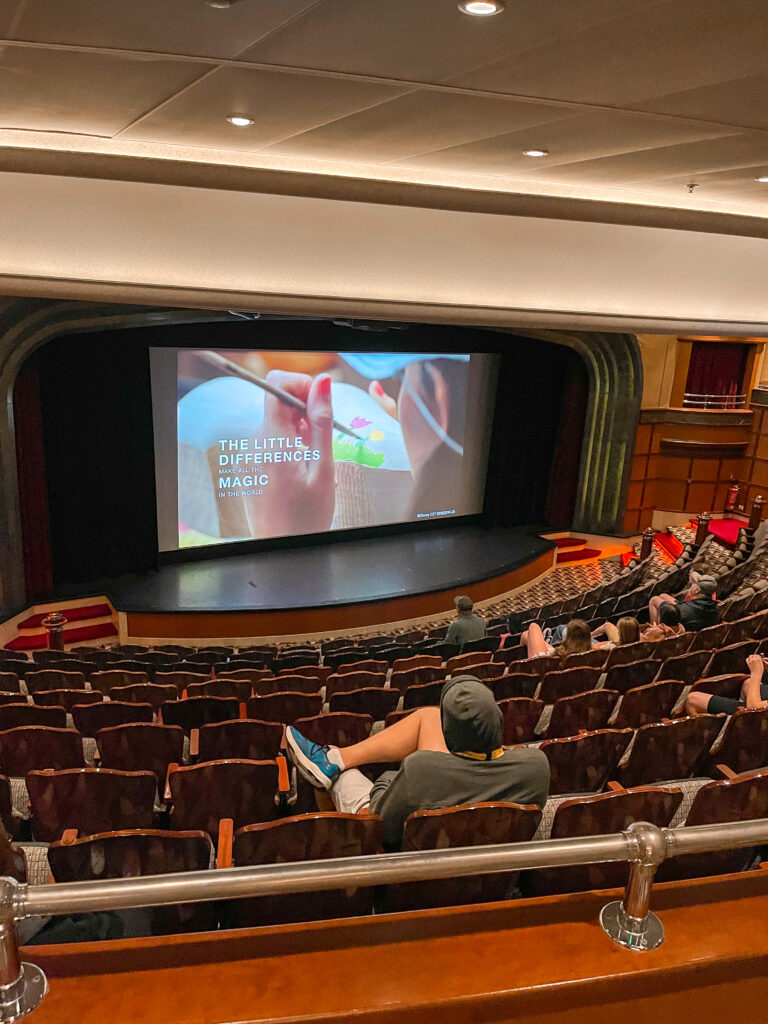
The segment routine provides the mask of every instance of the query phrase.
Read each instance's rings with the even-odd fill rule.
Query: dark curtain
[[[490,526],[512,527],[526,525],[568,528],[572,520],[577,488],[588,390],[586,370],[581,358],[569,348],[537,340],[514,337],[510,339],[501,358],[498,392],[486,486],[484,522]]]
[[[20,508],[23,559],[27,600],[34,600],[49,591],[52,585],[52,571],[48,516],[48,499],[46,483],[46,472],[38,373],[33,363],[28,361],[22,365],[16,380],[13,393],[18,489]]]
[[[745,371],[749,348],[747,344],[708,342],[693,342],[685,391],[686,395],[685,402],[686,406],[728,408],[737,406],[737,397],[743,393]]]
[[[34,359],[40,383],[50,518],[50,536],[54,586],[113,577],[129,572],[144,572],[156,565],[157,551],[153,438],[148,345],[136,332],[111,332],[57,338],[38,351]]]

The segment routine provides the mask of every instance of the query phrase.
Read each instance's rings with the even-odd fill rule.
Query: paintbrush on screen
[[[213,351],[201,351],[196,353],[206,361],[232,374],[247,380],[304,414],[308,413],[306,403],[298,398],[228,359]],[[333,419],[333,427],[358,441],[363,441],[364,439],[347,427]]]

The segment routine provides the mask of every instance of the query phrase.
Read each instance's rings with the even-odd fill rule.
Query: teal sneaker
[[[292,726],[288,726],[285,733],[288,750],[292,761],[298,770],[315,788],[330,789],[338,777],[341,771],[340,767],[329,760],[327,756],[330,746],[315,743],[306,738]]]

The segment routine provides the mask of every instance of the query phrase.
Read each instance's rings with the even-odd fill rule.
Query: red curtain
[[[37,369],[32,360],[27,360],[22,366],[16,381],[13,394],[18,486],[22,533],[22,547],[27,599],[34,600],[52,590],[52,569],[48,522],[48,504],[42,419]]]
[[[744,403],[737,399],[743,392],[745,372],[749,346],[737,343],[693,342],[685,393],[685,406],[691,407],[733,408]]]

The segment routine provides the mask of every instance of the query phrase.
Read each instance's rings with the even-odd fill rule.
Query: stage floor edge
[[[307,635],[355,629],[451,613],[453,595],[466,592],[476,601],[484,601],[529,583],[554,565],[555,544],[537,535],[523,530],[485,530],[475,525],[419,534],[409,534],[322,545],[302,546],[265,552],[164,565],[157,572],[108,586],[105,592],[120,615],[120,638],[199,638]]]

